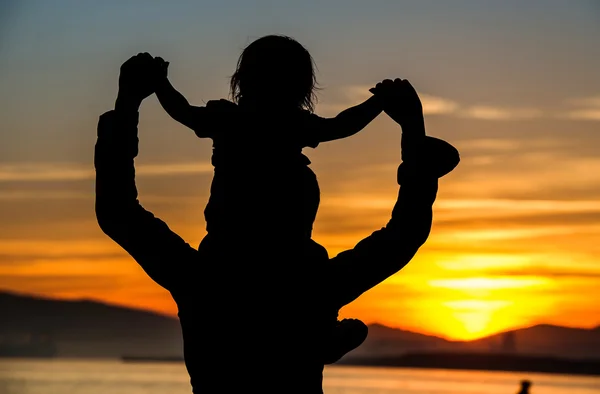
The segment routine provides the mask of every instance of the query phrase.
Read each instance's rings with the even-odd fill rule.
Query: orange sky
[[[293,10],[271,5],[264,13],[232,13],[223,5],[200,10],[197,5],[153,5],[140,13],[111,1],[103,5],[30,4],[12,6],[0,40],[0,89],[13,93],[0,98],[0,289],[68,298],[85,297],[175,314],[169,294],[150,281],[134,261],[98,229],[93,210],[94,171],[91,165],[97,116],[113,105],[119,64],[132,54],[146,49],[171,61],[171,79],[195,105],[227,95],[227,76],[231,74],[240,49],[252,38],[273,32],[293,35],[314,54],[322,87],[316,113],[329,117],[369,96],[368,88],[381,79],[398,76],[410,79],[423,96],[428,133],[448,140],[461,151],[462,161],[457,170],[442,180],[430,239],[406,268],[344,309],[342,315],[457,339],[472,339],[503,330],[542,322],[583,327],[600,326],[600,155],[600,81],[597,75],[600,64],[598,9],[586,2],[535,1],[516,8],[505,2],[487,7],[457,0],[453,6],[433,9],[416,1],[370,9],[354,3],[340,15],[332,5],[318,9],[306,3]],[[322,187],[322,203],[315,227],[315,239],[335,255],[387,223],[396,194],[395,168],[399,161],[400,131],[384,114],[355,137],[307,150]],[[202,141],[167,117],[153,97],[142,107],[138,180],[141,202],[194,246],[204,235],[203,210],[212,173],[209,141]]]

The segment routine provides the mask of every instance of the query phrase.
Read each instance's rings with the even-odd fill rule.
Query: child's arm
[[[155,92],[160,103],[163,108],[173,119],[191,129],[201,138],[212,138],[213,126],[211,112],[204,107],[198,107],[190,105],[186,98],[174,88],[168,79],[168,69],[169,63],[159,57],[154,57],[157,75]]]
[[[322,119],[318,132],[320,142],[331,141],[348,137],[358,133],[380,114],[383,110],[383,106],[380,98],[374,95],[362,103],[353,107],[346,109],[333,118]]]
[[[200,112],[197,107],[190,105],[186,98],[173,87],[167,77],[164,77],[159,83],[156,90],[156,95],[162,107],[173,119],[191,129],[195,131],[198,130]]]

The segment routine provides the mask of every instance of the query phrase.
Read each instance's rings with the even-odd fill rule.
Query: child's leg
[[[349,352],[355,349],[363,343],[367,336],[368,332],[368,326],[358,319],[344,319],[337,322],[333,334],[327,347],[324,352],[324,364],[331,364],[336,362]]]
[[[425,136],[420,142],[416,141],[412,141],[407,147],[403,147],[402,151],[403,159],[406,155],[407,151],[410,152],[408,161],[404,159],[398,170],[398,183],[402,185],[407,178],[414,177],[419,178],[425,176],[432,176],[438,178],[442,177],[453,170],[458,164],[460,160],[459,154],[456,148],[444,141],[435,137]],[[406,140],[404,134],[402,138],[402,141]]]

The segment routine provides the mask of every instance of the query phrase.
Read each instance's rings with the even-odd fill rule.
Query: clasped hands
[[[417,92],[408,80],[398,78],[394,80],[386,79],[379,83],[374,87],[369,90],[376,97],[380,97],[382,106],[385,113],[389,116],[396,122],[402,126],[413,124],[416,122],[421,123],[423,118],[423,107]]]

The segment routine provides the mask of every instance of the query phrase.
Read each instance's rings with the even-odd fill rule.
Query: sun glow
[[[475,277],[471,278],[451,279],[441,279],[429,281],[429,285],[433,287],[462,290],[489,290],[512,289],[530,288],[536,286],[543,286],[547,284],[548,280],[544,278],[537,278],[533,277],[529,278],[514,278],[492,277]]]

